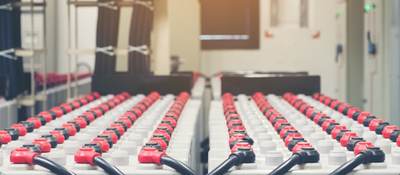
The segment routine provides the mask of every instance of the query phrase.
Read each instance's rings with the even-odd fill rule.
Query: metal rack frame
[[[78,42],[78,19],[79,15],[77,9],[81,7],[89,7],[106,8],[112,10],[116,10],[120,7],[129,6],[135,5],[135,4],[144,6],[150,9],[150,10],[154,10],[152,1],[144,0],[124,0],[120,1],[114,0],[109,0],[102,2],[83,0],[67,0],[68,26],[68,63],[68,73],[67,84],[68,88],[67,93],[67,98],[72,99],[78,95],[77,86],[77,82],[72,85],[71,77],[72,71],[72,59],[74,60],[76,69],[79,67],[79,59],[78,55],[92,55],[98,53],[105,54],[109,56],[122,55],[126,55],[132,52],[136,52],[140,53],[144,55],[150,55],[151,53],[150,47],[145,45],[137,46],[130,46],[127,48],[116,48],[112,46],[94,48],[92,49],[79,49]],[[72,29],[71,6],[75,6],[74,15],[74,29]],[[74,36],[72,36],[71,30],[74,30]],[[76,74],[74,74],[75,80],[76,78]],[[75,42],[71,43],[73,39]]]
[[[0,51],[0,54],[6,58],[10,59],[14,59],[16,57],[21,57],[24,59],[30,59],[31,61],[29,66],[30,70],[30,74],[31,84],[30,91],[31,91],[29,95],[22,95],[16,98],[20,106],[27,106],[31,107],[32,115],[36,112],[34,106],[36,100],[44,101],[43,108],[46,109],[47,107],[46,103],[47,99],[46,96],[37,96],[36,91],[35,74],[35,70],[40,67],[44,76],[44,83],[42,91],[47,92],[47,69],[46,32],[46,0],[42,0],[42,2],[36,2],[33,0],[28,1],[30,2],[12,2],[0,6],[0,10],[13,10],[13,8],[29,7],[29,10],[24,11],[23,12],[21,8],[21,13],[29,13],[31,18],[30,20],[31,24],[31,30],[33,33],[35,24],[34,19],[34,14],[38,13],[43,14],[43,27],[44,25],[43,34],[43,48],[41,49],[35,48],[33,36],[31,39],[31,44],[30,48],[26,49],[20,48],[13,48],[6,50]],[[35,65],[35,58],[38,54],[42,55],[41,63],[39,65]],[[35,11],[35,7],[42,7],[44,11]]]

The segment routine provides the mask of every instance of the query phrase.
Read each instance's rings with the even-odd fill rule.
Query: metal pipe
[[[34,73],[35,75],[34,63],[34,59],[35,55],[34,54],[31,58],[30,70],[31,72],[31,100],[33,100],[33,105],[31,108],[31,115],[35,115],[35,107],[36,95],[35,88],[36,84],[35,82],[35,78]],[[34,5],[33,7],[34,1],[32,0],[30,0],[31,4],[30,8],[32,13],[30,17],[31,17],[31,49],[32,51],[35,49],[34,46],[34,35],[33,37],[34,31],[34,11]]]
[[[44,25],[43,34],[43,49],[44,51],[42,61],[44,79],[43,90],[44,95],[45,93],[43,100],[43,110],[47,110],[47,25],[46,21],[47,19],[46,14],[47,16],[46,9],[47,8],[44,8],[43,15],[43,27]],[[43,0],[43,3],[46,3],[46,0]]]
[[[67,28],[68,32],[67,37],[68,46],[69,50],[72,48],[71,33],[71,19],[70,14],[71,16],[70,7],[70,0],[67,0],[68,3],[67,8]],[[67,101],[69,101],[71,97],[71,64],[71,59],[72,59],[70,54],[68,54],[68,60],[67,64],[68,68],[67,81]]]

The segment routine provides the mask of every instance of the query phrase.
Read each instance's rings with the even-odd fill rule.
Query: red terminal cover
[[[90,110],[92,111],[99,117],[103,115],[103,112],[98,108],[94,108]]]
[[[357,134],[353,132],[347,132],[341,137],[340,142],[340,143],[343,147],[347,146],[347,145],[351,138],[357,137]]]
[[[167,139],[168,140],[172,139],[171,138],[171,136],[166,132],[168,131],[157,129],[156,129],[153,134],[153,135],[157,135],[157,134],[161,135]]]
[[[80,149],[76,154],[75,152],[74,158],[75,162],[79,164],[87,164],[94,165],[94,158],[97,157],[101,156],[101,154],[97,152],[92,148],[84,147],[86,148],[80,148]]]
[[[71,102],[75,109],[82,107],[81,106],[79,102],[75,100],[76,101]]]
[[[87,123],[86,120],[80,117],[78,117],[73,120],[78,124],[80,125],[78,126],[82,129],[86,128],[87,127]]]
[[[138,161],[141,163],[152,163],[160,165],[161,163],[161,157],[166,155],[167,154],[163,151],[160,151],[154,148],[148,147],[144,147],[139,153],[138,157]]]
[[[55,113],[57,118],[61,117],[64,113],[64,111],[59,107],[54,107],[50,110]]]
[[[356,112],[360,112],[361,111],[357,108],[353,107],[349,109],[348,108],[347,117],[352,118],[353,116]]]
[[[37,129],[41,127],[42,126],[41,122],[38,118],[34,117],[31,117],[27,119],[27,121],[33,123],[34,124],[34,128]]]
[[[40,112],[38,115],[38,116],[42,116],[46,121],[46,123],[47,123],[53,120],[52,116],[49,112],[45,111],[44,112]]]
[[[10,162],[16,164],[33,164],[33,161],[34,157],[38,156],[39,154],[30,150],[26,148],[18,148],[14,150],[13,150],[10,155]]]
[[[91,122],[93,122],[96,118],[93,113],[89,112],[84,112],[82,115],[87,117],[90,121]]]
[[[159,138],[152,137],[150,140],[150,142],[154,142],[159,144],[161,146],[162,150],[166,150],[168,145],[163,139]]]
[[[241,133],[237,133],[233,135],[229,138],[229,143],[232,143],[242,139],[246,137],[246,135]]]
[[[391,133],[396,130],[399,130],[399,127],[395,125],[389,125],[385,127],[384,128],[382,132],[382,136],[385,138],[390,138]]]
[[[64,135],[59,131],[53,130],[55,131],[50,131],[50,134],[54,136],[56,139],[58,144],[63,144],[65,140],[65,139]]]
[[[322,117],[326,117],[326,115],[321,113],[317,113],[314,118],[313,121],[314,123],[318,123],[318,122]]]
[[[11,127],[12,128],[16,129],[18,132],[19,136],[25,136],[27,134],[27,130],[24,125],[20,124],[12,124]]]
[[[314,112],[314,109],[315,108],[311,107],[307,109],[306,111],[306,115],[309,119],[311,116]]]
[[[337,122],[333,119],[326,119],[322,124],[321,126],[323,130],[323,131],[327,131],[326,130],[330,125],[331,123],[335,123]]]
[[[290,126],[286,126],[282,128],[279,134],[281,138],[283,138],[285,134],[289,131],[296,131],[296,130],[293,126],[289,125]]]
[[[3,144],[7,144],[12,141],[12,137],[9,135],[7,131],[1,130],[0,131],[0,143]]]
[[[310,143],[306,142],[298,142],[294,147],[293,146],[292,153],[296,153],[303,149],[304,148],[312,148],[312,145]]]
[[[68,113],[72,111],[73,110],[71,106],[69,104],[65,103],[60,106],[63,107]]]
[[[117,121],[123,122],[129,129],[132,125],[133,124],[129,118],[125,117],[120,117]]]
[[[339,106],[338,111],[341,113],[343,113],[344,109],[350,107],[350,105],[343,103],[342,102]]]
[[[131,112],[127,112],[124,114],[123,115],[121,118],[125,117],[128,118],[133,121],[136,121],[138,117],[136,116],[137,115]]]
[[[358,123],[363,124],[364,120],[369,116],[372,115],[368,112],[361,112],[357,119]]]
[[[116,124],[114,123],[109,126],[112,128],[113,128],[117,129],[120,134],[123,135],[125,132],[124,127],[120,124]]]
[[[118,139],[118,137],[115,133],[114,131],[106,130],[107,131],[103,131],[102,134],[111,136],[111,137],[113,144],[117,143]]]
[[[332,138],[335,139],[336,139],[337,135],[343,130],[346,130],[347,129],[346,126],[342,125],[337,125],[332,129],[331,134]]]
[[[372,131],[375,131],[380,124],[381,123],[384,121],[380,119],[375,119],[371,120],[371,121],[369,125],[369,129]]]
[[[61,126],[66,129],[68,131],[68,135],[71,136],[75,136],[77,132],[77,130],[74,125],[69,123],[66,123]]]
[[[291,141],[295,138],[303,138],[301,134],[299,133],[292,133],[288,134],[288,135],[284,140],[286,148],[289,144],[290,142]]]
[[[134,111],[132,112],[136,113],[137,117],[138,117],[142,116],[143,112],[138,108],[136,106],[132,108],[131,111]]]
[[[288,121],[285,119],[278,119],[275,124],[274,127],[276,131],[282,124],[288,124]]]
[[[330,107],[333,108],[339,104],[340,102],[336,100],[334,100],[333,102],[332,100]]]
[[[88,100],[84,99],[86,98],[82,98],[78,100],[84,105],[87,105],[89,103]]]
[[[100,148],[102,152],[108,152],[110,148],[110,144],[109,146],[108,141],[102,138],[97,138],[93,139],[92,143],[97,144]]]
[[[252,150],[252,147],[249,143],[245,142],[240,142],[236,143],[233,147],[232,146],[231,153],[234,153],[240,150],[246,149],[247,150]]]
[[[174,128],[171,128],[173,127],[165,123],[160,123],[162,124],[159,124],[158,128],[164,127],[162,128],[167,128],[167,129],[171,134],[174,130]]]
[[[103,110],[107,112],[108,111],[110,110],[109,106],[105,104],[101,104],[99,107],[103,109]]]
[[[39,139],[35,139],[32,143],[39,146],[41,153],[47,153],[51,151],[51,145],[47,139],[43,138],[37,138]]]
[[[354,154],[357,155],[363,151],[367,150],[369,148],[374,147],[372,143],[370,142],[358,142],[354,148]]]

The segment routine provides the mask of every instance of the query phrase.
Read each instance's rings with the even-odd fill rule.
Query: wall
[[[77,12],[78,15],[77,22],[75,23],[75,8],[72,7],[70,12],[71,14],[70,18],[71,22],[68,26],[68,7],[65,2],[59,1],[61,2],[57,2],[57,47],[58,67],[58,71],[66,73],[69,70],[68,65],[71,60],[71,70],[74,71],[76,67],[75,66],[76,61],[85,63],[89,65],[93,68],[94,66],[94,55],[92,54],[78,55],[75,60],[75,55],[68,56],[68,27],[70,27],[71,40],[70,41],[73,49],[75,47],[81,49],[94,49],[96,40],[97,13],[97,8],[93,7],[88,7],[80,8]],[[75,35],[75,24],[79,24],[77,26],[77,37],[78,39],[77,43],[73,40]]]
[[[334,64],[335,38],[335,16],[336,12],[334,7],[336,1],[328,1],[310,0],[310,29],[303,29],[288,27],[276,29],[270,29],[269,24],[269,0],[260,0],[261,16],[260,22],[261,28],[260,36],[262,37],[259,50],[224,50],[202,51],[201,70],[206,73],[211,74],[219,71],[228,70],[256,70],[277,71],[281,70],[290,71],[308,71],[312,74],[317,74],[322,76],[322,91],[329,95],[337,96],[336,87],[336,73]],[[321,31],[321,38],[313,40],[311,36],[317,30]],[[263,37],[266,30],[273,32],[273,38],[269,39]]]
[[[386,92],[389,96],[389,105],[387,105],[388,111],[387,115],[390,117],[390,121],[400,126],[400,120],[399,122],[400,114],[400,109],[397,104],[400,104],[400,68],[399,70],[400,64],[400,49],[399,51],[400,45],[400,1],[389,1],[391,2],[384,5],[388,9],[385,14],[386,18],[385,20],[387,24],[386,23],[387,28],[385,29],[386,34],[385,38],[388,38],[387,44],[388,46],[387,54],[389,61],[389,66],[388,70],[390,71],[388,78],[392,81],[388,81],[389,85],[389,90]]]
[[[170,28],[171,54],[175,55],[180,57],[183,63],[181,66],[180,70],[189,71],[193,70],[198,71],[200,70],[200,61],[201,47],[199,39],[200,31],[200,5],[199,0],[168,0],[169,4],[169,17],[171,24]]]
[[[363,107],[364,103],[364,99],[363,78],[363,62],[364,46],[363,48],[364,38],[363,30],[364,20],[364,16],[363,1],[348,1],[347,12],[347,45],[346,50],[347,56],[346,60],[347,80],[347,101],[352,104],[358,107]]]

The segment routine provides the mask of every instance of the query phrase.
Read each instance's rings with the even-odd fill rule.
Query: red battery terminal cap
[[[38,146],[40,148],[40,152],[43,153],[47,153],[51,151],[51,145],[49,141],[47,139],[43,138],[39,138],[34,140],[33,140],[32,144],[33,142],[33,144]]]
[[[25,126],[21,124],[12,124],[11,127],[12,128],[16,129],[18,132],[19,136],[25,136],[27,134],[27,130]]]
[[[88,147],[84,147],[86,148],[81,148],[75,153],[74,158],[75,162],[79,164],[87,164],[94,165],[94,158],[101,156],[101,154],[97,152],[92,148]]]
[[[18,148],[14,150],[13,150],[10,155],[10,162],[14,163],[15,164],[28,164],[32,165],[34,157],[38,156],[39,154],[30,150],[27,148]]]
[[[153,147],[149,147],[145,146],[146,147],[143,147],[139,153],[138,157],[138,161],[141,163],[153,163],[159,165],[161,164],[161,157],[165,156],[166,155],[165,151],[161,151]]]

